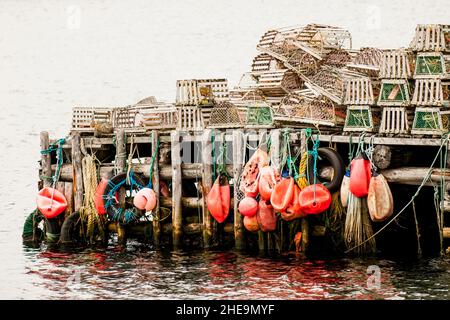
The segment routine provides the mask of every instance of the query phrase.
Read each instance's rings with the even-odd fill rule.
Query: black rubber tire
[[[323,148],[318,148],[318,153],[319,157],[323,159],[329,163],[333,167],[334,175],[333,179],[330,182],[326,181],[320,181],[318,176],[317,181],[321,183],[332,193],[340,189],[341,184],[345,173],[345,168],[344,163],[340,155],[332,148],[325,147]],[[311,184],[314,180],[314,176],[313,165],[314,161],[311,155],[308,160],[308,178]]]
[[[38,209],[36,209],[28,215],[24,223],[23,229],[22,238],[24,242],[39,242],[43,240],[44,238],[44,230],[41,229],[43,228],[39,228],[38,224],[44,219],[43,215],[40,213]]]
[[[60,241],[63,244],[73,244],[79,241],[77,238],[76,233],[78,230],[77,226],[77,222],[79,222],[80,218],[80,213],[77,211],[71,214],[65,219],[63,224],[61,228],[61,232]]]
[[[46,241],[50,243],[55,243],[59,241],[60,234],[61,228],[59,220],[59,217],[49,219],[45,218],[46,232]]]
[[[127,175],[126,173],[122,173],[113,177],[110,181],[111,181],[113,185],[116,185],[125,179],[126,179]],[[108,218],[111,220],[113,218],[114,214],[114,210],[116,210],[117,209],[113,206],[109,206],[111,207],[106,208]],[[142,178],[138,175],[134,173],[133,176],[134,181],[140,185],[145,187],[145,184]],[[105,189],[104,196],[108,195],[112,188],[111,184],[108,184]],[[126,185],[127,189],[129,189],[130,185]]]

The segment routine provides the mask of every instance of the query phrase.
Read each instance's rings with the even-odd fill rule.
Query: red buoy
[[[352,194],[359,198],[365,197],[368,195],[371,176],[371,166],[370,162],[367,158],[360,154],[359,156],[352,160],[351,165],[350,172],[350,176],[349,189]]]
[[[257,218],[258,224],[262,232],[268,232],[275,231],[276,229],[276,224],[277,220],[273,206],[263,200],[260,200],[259,205],[259,209],[256,216],[257,216]]]
[[[288,207],[292,200],[294,193],[294,180],[291,176],[287,178],[283,178],[280,182],[276,184],[271,195],[270,201],[274,209],[280,212],[284,211]]]
[[[217,222],[222,223],[227,217],[229,213],[230,203],[230,188],[227,178],[222,176],[219,176],[214,183],[213,186],[207,196],[206,203],[207,201],[207,207],[211,214]]]
[[[256,215],[258,208],[258,203],[254,198],[248,197],[246,197],[240,201],[238,208],[240,214],[244,216],[252,217]]]
[[[302,212],[299,200],[300,190],[300,188],[296,185],[294,185],[294,195],[291,203],[286,209],[286,211],[281,212],[281,216],[283,220],[288,221],[289,221],[306,216],[307,215],[303,212]]]
[[[305,187],[300,193],[299,198],[300,206],[302,211],[307,214],[317,214],[323,212],[328,209],[331,204],[332,198],[331,194],[327,188],[321,184],[316,184]]]
[[[105,190],[108,184],[108,179],[104,178],[102,178],[96,189],[95,194],[94,203],[96,210],[99,215],[103,215],[107,212],[104,205],[104,196]]]
[[[270,166],[266,166],[261,169],[260,173],[259,182],[259,192],[261,196],[262,199],[267,201],[270,200],[273,190],[276,184],[280,181],[280,177],[276,169]]]
[[[49,187],[45,187],[38,192],[37,199],[37,206],[40,212],[48,219],[54,218],[66,210],[68,204],[64,194],[57,190]]]

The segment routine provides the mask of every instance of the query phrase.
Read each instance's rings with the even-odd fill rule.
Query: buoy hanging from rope
[[[385,220],[392,216],[394,208],[393,197],[389,186],[385,178],[382,174],[374,173],[370,181],[368,194],[367,199],[367,203],[370,216],[373,222],[380,222]]]
[[[262,232],[271,232],[276,230],[277,220],[277,216],[276,218],[274,207],[269,203],[263,200],[260,200],[259,205],[259,209],[256,216],[257,218],[258,224]]]
[[[260,229],[256,215],[252,216],[245,216],[243,220],[244,227],[249,231],[252,232],[256,232],[260,230]]]
[[[294,180],[291,176],[286,178],[284,178],[278,183],[275,186],[271,196],[270,201],[274,209],[279,212],[285,211],[285,209],[291,204],[294,193]]]
[[[154,191],[155,190],[153,190],[149,188],[142,188],[142,189],[138,191],[136,195],[134,197],[133,202],[134,206],[141,210],[146,210],[144,211],[149,212],[151,211],[156,207],[157,203],[156,195]]]
[[[294,185],[294,195],[291,204],[287,207],[285,211],[281,212],[281,218],[286,221],[291,221],[295,219],[304,217],[307,215],[301,210],[301,206],[299,201],[300,189],[297,185]]]
[[[54,218],[66,210],[68,204],[64,194],[57,190],[53,188],[49,187],[45,187],[38,192],[37,199],[37,206],[40,212],[48,219]]]
[[[231,192],[227,177],[223,175],[219,175],[213,185],[213,186],[208,194],[206,199],[207,207],[211,214],[218,223],[221,223],[225,221],[229,213]]]
[[[323,212],[329,208],[331,204],[332,198],[330,191],[326,187],[321,184],[314,184],[309,186],[308,186],[301,191],[299,197],[300,206],[302,211],[307,214],[318,214]]]
[[[280,176],[277,170],[271,166],[266,166],[261,169],[260,173],[259,182],[259,187],[258,187],[260,195],[262,199],[267,201],[270,200],[272,194],[275,186],[280,180]]]
[[[266,151],[261,150],[263,149],[258,148],[245,165],[243,171],[239,188],[246,196],[255,197],[259,194],[258,185],[260,174],[260,170],[264,167],[269,165],[269,157]]]
[[[326,147],[322,147],[317,149],[317,157],[328,162],[333,169],[333,176],[331,181],[320,181],[316,175],[316,180],[318,180],[332,193],[336,191],[340,188],[345,172],[345,168],[344,163],[341,157],[334,149]],[[308,178],[310,182],[314,181],[314,155],[310,157],[308,165]]]
[[[351,173],[350,178],[349,189],[352,194],[359,198],[365,197],[368,195],[369,187],[371,176],[371,164],[367,157],[364,153],[360,153],[356,158],[352,160],[351,165],[350,171]]]
[[[103,178],[102,178],[97,187],[95,193],[94,203],[95,207],[96,210],[99,215],[103,215],[107,212],[105,207],[104,204],[104,198],[105,190],[108,184],[109,179]]]
[[[255,216],[258,210],[258,203],[254,198],[250,197],[245,197],[244,199],[240,201],[238,208],[240,214],[244,216],[251,217]]]
[[[349,192],[350,174],[350,170],[346,170],[346,172],[343,178],[340,189],[340,200],[343,207],[347,207],[348,201]]]

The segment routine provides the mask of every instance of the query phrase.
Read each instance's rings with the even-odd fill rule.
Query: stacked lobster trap
[[[416,106],[414,120],[411,132],[413,134],[441,134],[449,131],[449,76],[450,72],[449,68],[450,40],[450,25],[418,25],[410,47],[416,54],[414,73],[415,88],[412,100],[412,104]]]
[[[412,56],[411,52],[404,49],[397,49],[393,50],[385,50],[382,55],[379,77],[381,80],[381,85],[377,104],[382,110],[381,123],[379,131],[380,134],[408,134],[410,130],[412,117],[410,87]]]

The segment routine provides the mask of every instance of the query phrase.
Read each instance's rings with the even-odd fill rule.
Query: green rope
[[[227,143],[225,137],[225,135],[223,135],[223,140],[221,145],[220,150],[222,157],[221,162],[218,167],[219,175],[223,175],[227,177],[227,178],[231,178],[230,177],[226,169],[227,155]]]
[[[56,184],[59,179],[60,174],[63,163],[63,145],[65,144],[66,140],[65,138],[61,138],[49,146],[49,148],[41,151],[40,153],[43,155],[48,155],[55,151],[56,151],[57,167],[55,173],[56,174],[52,176],[48,176],[42,175],[39,177],[43,180],[51,181],[52,183],[53,188],[55,188]]]

